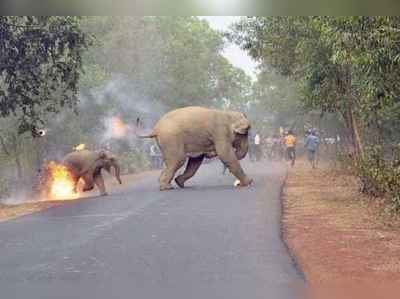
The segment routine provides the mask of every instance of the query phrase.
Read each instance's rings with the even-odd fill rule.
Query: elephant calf
[[[247,177],[238,161],[245,157],[248,151],[248,133],[250,128],[250,124],[247,118],[244,114],[239,112],[214,110],[201,107],[187,107],[172,111],[163,116],[158,122],[150,135],[140,137],[147,138],[156,138],[161,150],[166,167],[163,170],[160,177],[160,190],[165,190],[172,189],[171,182],[177,170],[183,166],[187,158],[189,158],[185,171],[175,179],[178,186],[183,188],[185,182],[191,178],[196,173],[205,157],[210,158],[218,156],[223,163],[228,167],[230,171],[240,182],[240,186],[246,186],[251,184],[252,180]]]
[[[103,168],[111,173],[111,167],[113,167],[115,171],[114,175],[119,183],[122,184],[120,176],[120,167],[115,157],[105,151],[101,151],[79,150],[80,151],[75,151],[68,154],[63,158],[62,162],[69,170],[75,182],[75,192],[80,178],[84,180],[85,185],[84,186],[83,191],[89,191],[93,189],[95,183],[98,188],[101,196],[107,195],[103,178],[101,172]]]

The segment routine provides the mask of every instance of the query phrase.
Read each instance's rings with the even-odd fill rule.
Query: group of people
[[[320,142],[316,129],[312,129],[306,131],[304,142],[304,146],[307,152],[307,156],[308,160],[313,168],[316,168],[317,159],[316,161],[317,152]],[[284,143],[286,148],[287,160],[291,161],[291,165],[294,166],[296,158],[296,148],[297,140],[292,130],[289,130],[284,137]]]
[[[249,157],[251,161],[259,161],[264,156],[270,159],[287,159],[294,167],[296,159],[296,153],[297,139],[292,129],[279,134],[275,134],[269,137],[262,139],[259,133],[250,136],[249,144]],[[317,131],[314,128],[306,131],[304,142],[304,146],[307,152],[307,157],[313,168],[316,168],[316,156],[320,142]]]

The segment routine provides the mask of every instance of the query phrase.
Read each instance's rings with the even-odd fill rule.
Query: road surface
[[[221,176],[222,166],[218,161],[203,166],[196,177],[188,184],[188,188],[164,192],[158,192],[157,175],[151,175],[123,189],[114,190],[109,197],[87,198],[39,213],[0,224],[0,299],[56,299],[73,298],[98,299],[123,298],[146,299],[250,299],[267,298],[276,299],[299,298],[297,286],[304,284],[302,278],[296,269],[280,237],[280,190],[284,175],[284,168],[266,163],[244,165],[248,173],[256,180],[252,188],[234,189],[231,175]]]

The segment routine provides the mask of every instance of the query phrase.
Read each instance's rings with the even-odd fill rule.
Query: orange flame
[[[49,190],[48,199],[55,200],[62,200],[75,199],[79,197],[79,194],[75,192],[74,187],[74,181],[71,174],[65,166],[52,161],[48,165],[49,177],[48,186]]]
[[[129,126],[124,123],[120,118],[116,117],[112,117],[110,120],[111,126],[111,134],[113,138],[122,138],[126,136],[128,132],[129,128]]]
[[[77,145],[75,148],[74,146],[74,150],[78,151],[83,150],[85,150],[86,146],[85,144],[81,144]]]

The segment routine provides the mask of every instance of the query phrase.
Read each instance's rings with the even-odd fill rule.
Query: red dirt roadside
[[[30,214],[41,211],[46,209],[64,204],[71,201],[69,200],[63,200],[59,201],[45,201],[29,202],[20,204],[12,205],[5,205],[0,203],[0,222],[10,220],[22,216]],[[134,182],[154,172],[155,171],[145,171],[140,173],[122,176],[123,185],[119,185],[114,179],[107,175],[105,179],[108,192],[113,192],[126,188],[129,184]],[[86,197],[97,196],[99,191],[95,188],[93,191],[83,194],[83,196],[76,200],[84,199]]]
[[[284,233],[287,244],[295,257],[310,286],[357,285],[372,282],[376,284],[394,284],[400,282],[400,230],[383,224],[380,214],[381,207],[377,204],[377,200],[368,199],[359,194],[357,181],[354,177],[336,172],[324,165],[315,170],[310,170],[310,166],[304,161],[300,161],[295,167],[289,169],[288,177],[284,190],[284,206],[283,217]]]

